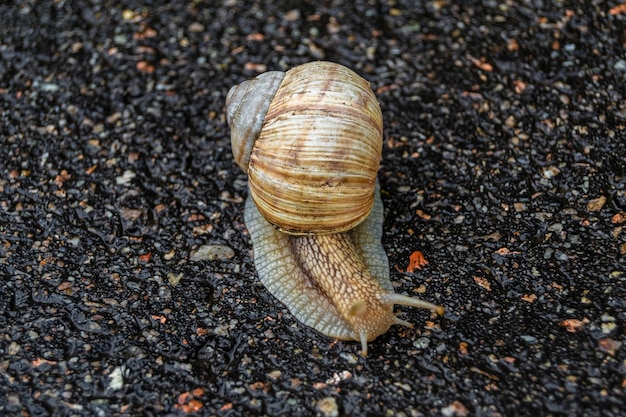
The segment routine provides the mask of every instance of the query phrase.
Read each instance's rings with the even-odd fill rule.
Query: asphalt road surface
[[[43,2],[17,0],[0,4],[0,414],[7,416],[161,416],[165,415],[270,416],[619,416],[626,408],[625,290],[626,286],[626,5],[617,1],[291,1],[134,1],[66,0]],[[348,66],[370,81],[383,110],[385,143],[379,176],[386,215],[383,242],[390,258],[392,279],[397,292],[416,295],[447,308],[443,317],[431,317],[427,311],[397,308],[403,318],[418,325],[413,329],[395,327],[369,345],[369,357],[359,356],[359,343],[335,341],[299,324],[258,282],[242,214],[247,178],[233,162],[223,104],[229,87],[266,70],[283,70],[314,60],[328,60]],[[420,269],[409,266],[410,256],[419,251],[429,263]]]

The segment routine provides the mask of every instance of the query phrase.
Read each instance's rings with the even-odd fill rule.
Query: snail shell
[[[394,293],[389,277],[388,261],[382,243],[383,208],[376,176],[382,151],[382,114],[368,82],[344,66],[327,62],[313,62],[296,67],[284,73],[268,72],[230,89],[226,101],[233,153],[238,164],[249,175],[249,193],[245,209],[245,221],[253,243],[255,264],[260,280],[273,295],[285,304],[298,320],[330,337],[361,342],[363,355],[367,354],[367,342],[386,332],[392,324],[413,325],[393,315],[394,303],[429,309],[442,314],[442,307],[414,298]]]
[[[327,62],[313,62],[296,67],[284,73],[270,72],[232,88],[227,97],[227,115],[231,129],[232,151],[238,164],[249,175],[250,193],[259,210],[266,219],[283,231],[295,234],[334,233],[349,230],[364,220],[372,208],[374,187],[382,150],[382,115],[377,101],[367,81],[345,67]]]

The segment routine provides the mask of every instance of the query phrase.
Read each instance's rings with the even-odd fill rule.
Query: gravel
[[[226,1],[160,2],[78,0],[49,2],[13,1],[0,6],[0,293],[0,414],[9,416],[82,415],[500,416],[621,415],[626,407],[626,298],[626,7],[618,2],[378,1],[280,2]],[[232,160],[223,104],[229,86],[267,70],[282,70],[319,58],[345,64],[369,80],[380,101],[385,121],[385,147],[379,176],[386,208],[385,239],[397,292],[412,293],[447,307],[444,317],[435,318],[422,311],[401,308],[403,318],[419,324],[415,329],[394,328],[370,344],[370,356],[360,358],[358,343],[334,341],[300,325],[257,281],[243,215],[246,180]],[[407,268],[411,254],[419,250],[429,262],[420,269]]]

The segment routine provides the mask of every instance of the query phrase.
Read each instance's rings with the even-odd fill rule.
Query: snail
[[[361,342],[362,355],[367,355],[367,344],[396,324],[412,327],[409,323],[395,316],[393,310],[395,304],[429,309],[442,315],[443,308],[419,299],[395,293],[389,278],[388,260],[382,244],[383,207],[377,177],[382,151],[382,112],[368,82],[346,67],[331,62],[311,62],[293,68],[286,72],[270,71],[230,88],[226,100],[227,121],[231,131],[232,151],[236,162],[248,176],[248,195],[245,205],[244,219],[253,245],[255,265],[260,281],[301,322],[332,338]]]

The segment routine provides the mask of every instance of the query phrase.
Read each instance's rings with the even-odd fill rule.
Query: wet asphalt
[[[13,1],[0,6],[0,414],[8,416],[316,415],[321,416],[619,416],[626,407],[625,299],[626,281],[626,6],[615,1],[430,1],[278,2],[234,1],[157,2],[74,1]],[[368,358],[359,357],[359,344],[332,340],[300,324],[258,283],[243,215],[247,179],[232,160],[223,102],[230,86],[267,70],[283,70],[314,60],[329,60],[348,66],[370,81],[383,109],[385,142],[379,177],[385,209],[384,238],[395,289],[445,306],[444,317],[431,317],[428,312],[397,308],[403,318],[418,325],[413,329],[395,327],[371,343]],[[409,268],[410,256],[418,250],[429,263],[420,269]]]

